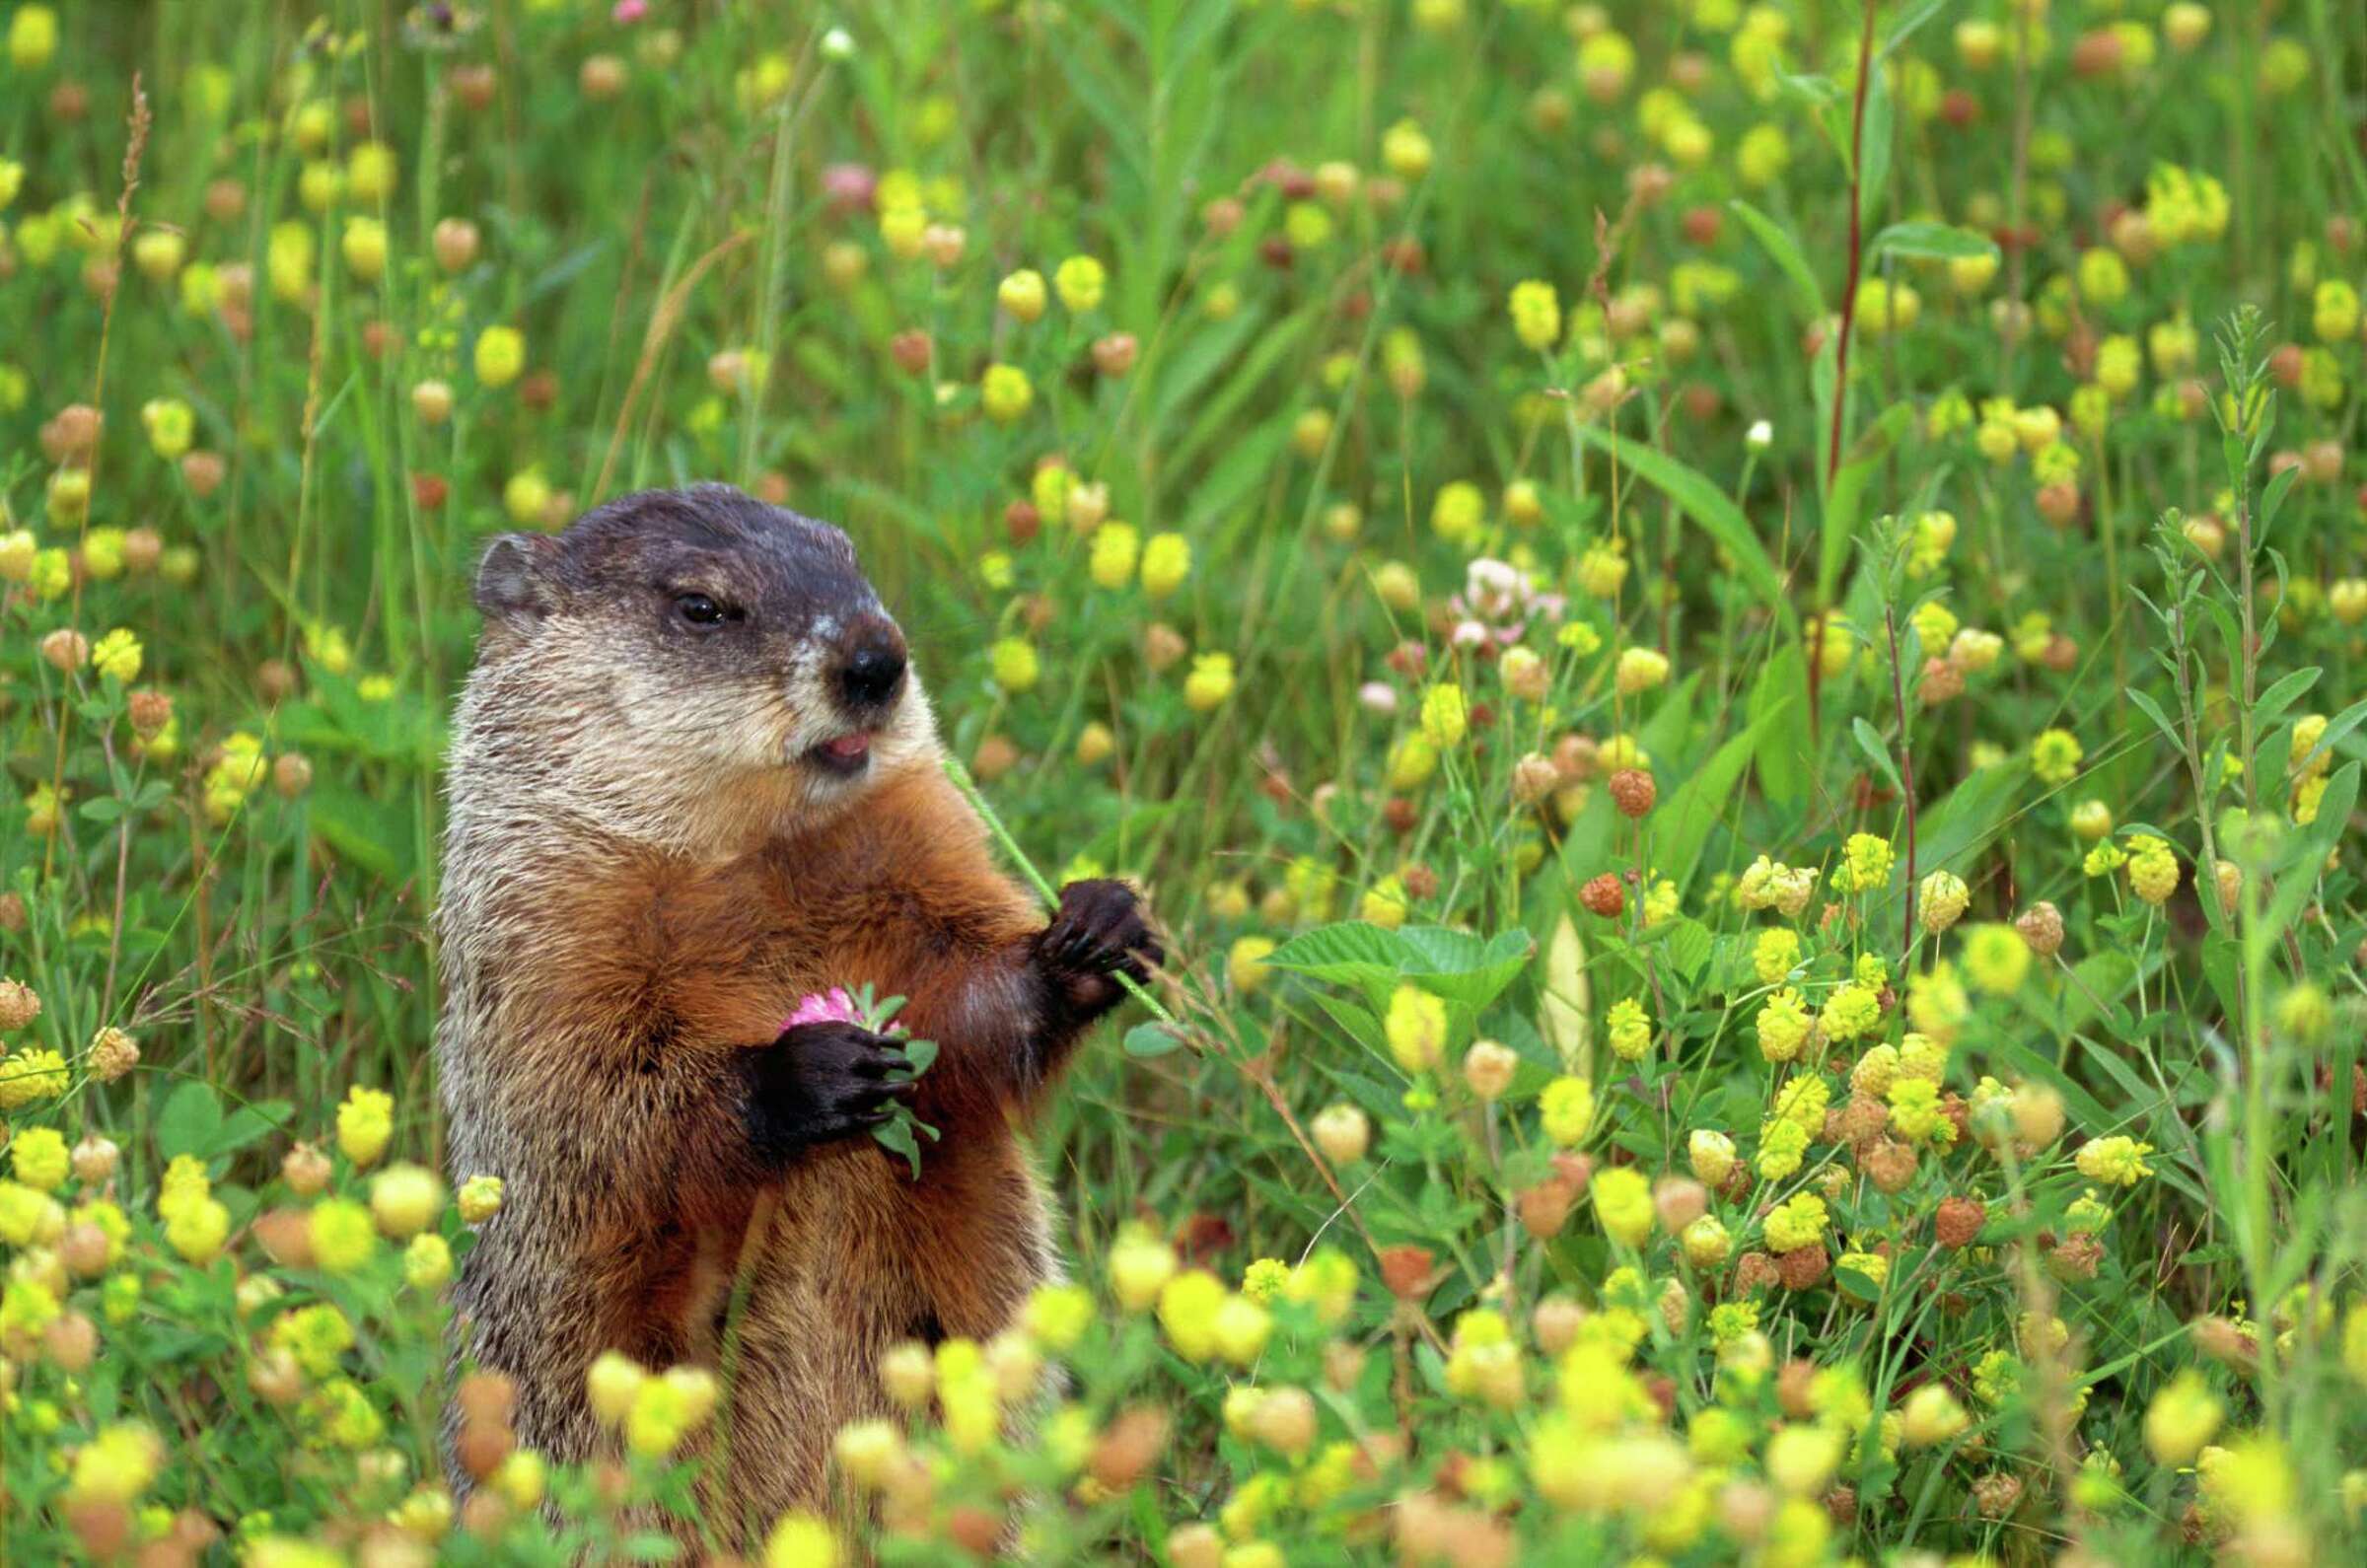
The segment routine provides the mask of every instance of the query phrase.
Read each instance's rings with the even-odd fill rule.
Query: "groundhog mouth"
[[[852,777],[864,771],[869,764],[873,737],[869,731],[856,731],[817,745],[805,753],[807,761],[823,771],[840,778]]]

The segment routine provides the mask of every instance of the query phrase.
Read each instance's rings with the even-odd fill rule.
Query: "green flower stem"
[[[947,777],[971,805],[994,839],[1049,908],[1058,908],[1058,892],[1028,857],[979,789],[965,764],[949,753],[941,759]],[[1173,1013],[1143,986],[1121,971],[1113,971],[1112,977],[1161,1023],[1181,1033],[1183,1027]]]

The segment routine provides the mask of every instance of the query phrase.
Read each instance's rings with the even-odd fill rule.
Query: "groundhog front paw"
[[[897,1102],[911,1097],[910,1061],[896,1040],[847,1022],[821,1022],[796,1025],[783,1031],[772,1045],[745,1051],[747,1075],[746,1120],[752,1146],[760,1162],[776,1166],[817,1145],[854,1136],[888,1121]]]
[[[1106,879],[1073,882],[1062,888],[1058,910],[1035,943],[1035,959],[1063,1008],[1073,1016],[1095,1016],[1111,1007],[1122,993],[1112,976],[1120,972],[1143,984],[1164,954],[1135,891],[1120,882]]]

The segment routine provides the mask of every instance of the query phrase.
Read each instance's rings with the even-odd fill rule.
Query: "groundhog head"
[[[926,752],[933,746],[933,722],[907,663],[906,641],[859,568],[851,541],[840,531],[717,484],[624,496],[588,513],[558,535],[509,534],[493,540],[479,566],[474,599],[486,621],[480,663],[509,677],[541,708],[533,729],[581,741],[570,760],[619,796],[695,810],[697,793],[756,793],[810,806],[853,798],[868,781]]]

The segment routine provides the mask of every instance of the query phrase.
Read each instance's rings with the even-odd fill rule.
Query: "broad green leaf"
[[[1329,994],[1318,992],[1314,996],[1318,1004],[1345,1033],[1383,1061],[1391,1061],[1384,1026],[1376,1014],[1355,1003],[1335,998]]]
[[[1835,477],[1829,464],[1829,439],[1836,396],[1838,332],[1825,331],[1811,366],[1812,404],[1815,417],[1813,469],[1821,506],[1829,511],[1829,489]]]
[[[1887,226],[1874,240],[1869,251],[1876,256],[1887,254],[1907,258],[1947,261],[1998,255],[1998,247],[1989,238],[1972,231],[1941,223],[1922,221],[1907,221]]]
[[[2331,721],[2318,741],[2296,766],[2296,770],[2307,770],[2340,742],[2367,717],[2367,698],[2345,708]]]
[[[1484,941],[1470,933],[1437,926],[1405,927],[1396,933],[1406,951],[1399,972],[1449,1000],[1462,1003],[1476,1011],[1488,1005],[1527,965],[1535,947],[1526,931],[1515,928]]]
[[[2010,820],[2029,782],[2027,771],[2001,764],[1973,771],[1938,802],[1920,811],[1917,827],[1917,867],[1919,876],[1937,867],[1966,872],[1978,852]],[[1901,893],[1894,891],[1881,895],[1878,906],[1869,906],[1868,918],[1872,929],[1885,930],[1899,917],[1895,901]]]
[[[2300,475],[2301,468],[2297,465],[2284,469],[2273,476],[2265,487],[2259,512],[2259,526],[2255,534],[2255,547],[2264,544],[2270,530]]]
[[[1725,547],[1741,577],[1796,635],[1797,616],[1784,593],[1779,570],[1740,508],[1704,475],[1650,446],[1615,438],[1597,426],[1580,426],[1580,439],[1604,452],[1670,497],[1680,511]]]
[[[1839,85],[1829,77],[1822,74],[1793,73],[1778,66],[1774,73],[1780,87],[1814,107],[1821,107],[1838,103],[1843,96]]]
[[[1821,290],[1807,261],[1796,241],[1779,223],[1748,202],[1737,198],[1728,203],[1791,282],[1803,317],[1813,321],[1824,315]]]
[[[1904,435],[1915,419],[1912,406],[1903,402],[1893,405],[1845,449],[1843,462],[1826,499],[1820,537],[1818,579],[1818,604],[1831,606],[1852,546],[1856,542],[1865,493],[1895,444]]]
[[[1890,34],[1875,54],[1878,61],[1886,60],[1903,45],[1911,36],[1947,6],[1951,0],[1918,0],[1902,11]]]
[[[1841,1266],[1835,1268],[1833,1277],[1841,1293],[1860,1303],[1870,1304],[1880,1299],[1882,1287],[1872,1276],[1853,1266]]]
[[[1886,70],[1873,71],[1866,96],[1862,133],[1862,152],[1858,165],[1858,210],[1861,224],[1872,224],[1888,195],[1887,183],[1895,130],[1895,110]]]
[[[2254,717],[2256,728],[2263,730],[2274,724],[2285,708],[2315,685],[2323,673],[2322,668],[2314,666],[2293,672],[2278,680],[2255,702]]]
[[[2360,763],[2352,762],[2333,775],[2320,800],[2315,820],[2296,834],[2297,841],[2264,918],[2264,936],[2271,941],[2282,935],[2316,892],[2323,865],[2347,823],[2358,793]]]
[[[1760,788],[1769,800],[1780,806],[1790,806],[1802,799],[1813,771],[1804,729],[1779,725],[1763,725],[1759,722],[1805,691],[1805,655],[1797,642],[1779,646],[1762,666],[1755,681],[1748,707],[1749,720],[1759,739],[1753,757]]]
[[[396,880],[406,859],[411,827],[402,807],[393,800],[375,800],[349,789],[327,786],[315,788],[306,798],[311,826],[341,857],[382,880]]]
[[[209,1154],[223,1123],[223,1110],[214,1090],[203,1081],[191,1080],[180,1083],[169,1096],[157,1117],[156,1138],[159,1154],[168,1161],[182,1155],[203,1157]]]
[[[2076,982],[2062,992],[2065,1027],[2075,1031],[2086,1027],[2098,1017],[2101,1009],[2109,1008],[2122,998],[2138,976],[2137,963],[2126,952],[2108,947],[2079,962],[2072,969]]]
[[[2153,698],[2143,691],[2132,686],[2125,689],[2124,695],[2152,721],[2174,748],[2183,748],[2183,742],[2173,723]]]
[[[1267,966],[1304,974],[1314,978],[1362,988],[1395,980],[1407,951],[1396,935],[1368,922],[1346,921],[1317,927],[1288,940],[1264,961]]]
[[[292,1113],[292,1105],[286,1101],[266,1101],[244,1105],[235,1110],[221,1123],[204,1148],[198,1152],[208,1158],[231,1154],[273,1133],[286,1130]]]
[[[1125,1055],[1138,1060],[1154,1058],[1168,1054],[1181,1046],[1184,1040],[1177,1031],[1164,1023],[1154,1021],[1138,1025],[1128,1031],[1121,1040],[1121,1048]]]
[[[1694,772],[1652,812],[1651,820],[1651,863],[1661,875],[1674,880],[1681,891],[1687,887],[1713,825],[1733,804],[1735,791],[1765,730],[1786,720],[1790,703],[1776,704],[1756,719],[1748,729],[1726,741],[1703,766]]]
[[[1669,966],[1686,987],[1694,985],[1711,955],[1712,939],[1706,927],[1691,917],[1681,916],[1656,929],[1650,936],[1660,948]]]
[[[1878,772],[1894,791],[1902,792],[1902,785],[1886,744],[1868,721],[1861,715],[1852,718],[1852,734],[1858,746],[1871,761]]]

